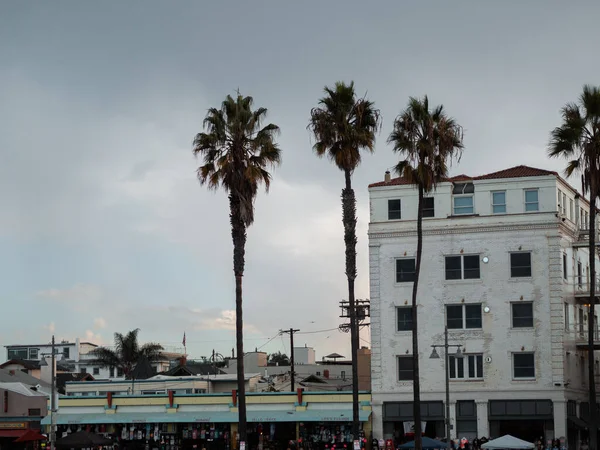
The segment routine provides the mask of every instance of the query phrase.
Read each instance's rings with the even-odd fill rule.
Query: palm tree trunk
[[[415,437],[415,450],[422,450],[422,436],[420,398],[419,352],[418,343],[418,327],[417,300],[418,284],[420,272],[423,240],[422,227],[422,214],[424,191],[423,187],[420,183],[418,186],[418,204],[417,227],[417,249],[415,267],[415,272],[412,295],[412,345],[413,367],[413,409]],[[447,435],[447,439],[451,438]]]
[[[589,249],[590,285],[590,290],[588,324],[588,364],[590,417],[589,438],[589,446],[590,450],[598,450],[597,441],[598,434],[597,425],[598,416],[596,402],[595,368],[594,347],[594,342],[596,327],[595,315],[596,289],[596,270],[595,263],[596,251],[595,246],[596,242],[596,201],[597,195],[596,180],[591,176],[590,196],[589,235]]]
[[[234,248],[234,253],[233,257],[236,286],[236,332],[237,366],[237,397],[239,416],[239,421],[238,430],[240,438],[240,442],[246,442],[247,434],[246,400],[245,395],[244,362],[243,337],[243,308],[242,283],[245,260],[246,226],[241,216],[240,204],[240,200],[231,193],[229,197],[230,203],[230,220],[232,228],[232,236]]]
[[[357,274],[356,263],[356,245],[357,241],[356,232],[356,201],[355,194],[351,185],[351,171],[345,170],[345,188],[342,192],[342,202],[345,248],[346,272],[348,283],[348,292],[350,323],[351,343],[352,377],[353,427],[353,440],[359,439],[360,422],[359,418],[358,383],[358,369],[357,364],[358,344],[358,324],[356,310],[354,286]]]

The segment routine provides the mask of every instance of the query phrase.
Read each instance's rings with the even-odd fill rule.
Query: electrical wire
[[[296,332],[295,334],[312,334],[326,332],[336,330],[339,328],[337,327],[333,328],[320,330],[308,331],[301,332],[303,331]]]

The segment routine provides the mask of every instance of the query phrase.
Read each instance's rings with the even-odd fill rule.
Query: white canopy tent
[[[512,450],[531,449],[536,448],[534,444],[517,438],[510,435],[506,435],[490,441],[482,445],[482,449],[486,449],[495,450],[493,449],[502,450],[507,449]]]

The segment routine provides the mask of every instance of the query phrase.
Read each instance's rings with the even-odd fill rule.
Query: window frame
[[[567,252],[563,252],[562,263],[563,261],[563,278],[564,280],[568,280],[568,257],[566,253]]]
[[[524,212],[539,212],[539,188],[527,188],[523,190],[524,194]],[[527,199],[527,193],[529,193],[530,192],[535,192],[536,194],[536,200],[535,202],[529,201]],[[528,209],[528,205],[536,205],[536,209]]]
[[[535,356],[535,352],[512,352],[512,376],[513,380],[536,380]],[[532,364],[533,372],[533,376],[526,376],[520,377],[522,376],[516,376],[516,372],[515,372],[517,368],[516,364],[515,357],[524,356],[529,354],[533,359]],[[531,366],[519,366],[519,368],[526,368]]]
[[[414,370],[413,357],[412,355],[396,355],[396,378],[398,382],[413,381]],[[400,378],[401,371],[400,364],[400,360],[406,361],[410,361],[410,369],[406,369],[402,369],[402,372],[406,373],[410,370],[410,377],[406,378]]]
[[[506,206],[506,190],[498,190],[494,191],[491,191],[491,198],[492,214],[506,214],[507,211]],[[504,202],[502,203],[495,203],[495,195],[498,194],[502,194],[504,197]],[[505,209],[502,211],[495,211],[495,207],[499,206],[497,207],[502,207]]]
[[[474,194],[462,194],[458,195],[452,195],[452,215],[455,216],[467,215],[471,215],[475,214],[474,199]],[[463,198],[470,198],[471,200],[470,212],[457,212],[457,208],[462,209],[466,209],[470,207],[466,206],[456,206],[455,201],[457,199],[461,199]]]
[[[513,279],[532,278],[533,268],[533,264],[532,251],[526,251],[528,250],[523,251],[519,250],[520,251],[509,252],[509,258],[510,278]],[[513,255],[523,255],[528,253],[529,257],[529,266],[513,266],[513,260],[512,262]],[[515,275],[514,273],[515,269],[523,269],[529,267],[529,275]]]
[[[530,329],[534,328],[534,321],[535,317],[534,312],[534,306],[532,301],[521,301],[519,302],[511,302],[511,328],[520,329]],[[531,319],[531,325],[519,326],[515,325],[515,320],[514,307],[521,305],[529,305],[531,308],[531,316],[529,317],[524,316],[517,318],[521,320]]]
[[[39,349],[37,348],[29,348],[28,351],[28,359],[32,360],[36,360],[39,359]]]
[[[396,332],[400,332],[411,331],[413,330],[412,311],[412,306],[396,306]],[[406,324],[410,324],[410,328],[400,328],[400,310],[404,310],[408,311],[410,319],[408,320],[404,320],[403,323]]]
[[[570,316],[569,318],[570,311],[570,307],[568,303],[564,302],[563,310],[564,318],[564,325],[565,331],[570,331]]]
[[[409,283],[413,283],[414,281],[415,276],[416,272],[416,258],[412,257],[403,257],[399,258],[395,258],[395,283],[398,284]],[[413,262],[413,266],[412,279],[408,280],[404,279],[403,280],[399,280],[398,276],[399,272],[398,269],[398,265],[400,261],[410,261],[412,260]],[[409,273],[411,272],[407,272],[405,273]]]
[[[458,303],[456,304],[450,303],[445,305],[445,326],[450,330],[460,330],[464,331],[469,330],[483,330],[483,308],[482,303]],[[467,307],[478,307],[479,311],[479,322],[480,326],[476,327],[467,327]],[[462,323],[460,328],[454,326],[450,326],[449,320],[448,307],[452,308],[461,307],[461,321]],[[451,319],[455,321],[458,319],[454,318],[455,319]]]
[[[481,279],[481,273],[480,254],[461,254],[457,255],[445,255],[444,264],[444,271],[445,281],[470,280],[477,280]],[[448,258],[460,258],[460,278],[448,278]],[[465,258],[471,258],[476,257],[478,264],[478,277],[465,277],[466,270],[472,271],[476,269],[465,269]],[[458,270],[456,269],[449,269],[455,272]]]
[[[396,198],[392,199],[388,199],[388,221],[393,220],[401,220],[402,218],[402,202],[400,198]],[[398,202],[399,209],[393,209],[390,207],[392,202]],[[399,217],[391,217],[393,213],[397,213]]]
[[[582,289],[583,287],[583,266],[581,261],[579,259],[577,262],[577,284],[579,289]]]
[[[423,200],[423,208],[422,212],[423,214],[422,218],[434,218],[435,216],[435,201],[434,197],[424,197]],[[425,204],[425,202],[431,200],[431,208],[427,208]],[[431,212],[431,215],[429,215],[429,212]]]
[[[457,358],[453,355],[449,355],[448,362],[449,360],[449,379],[452,381],[473,381],[484,380],[484,376],[483,353],[465,353],[462,358]],[[471,365],[470,358],[473,358],[473,371],[474,375],[473,377],[469,376]],[[462,377],[458,376],[462,365]],[[479,374],[479,369],[481,369],[481,373]]]
[[[92,375],[97,376],[95,375],[100,375],[100,368],[98,367],[93,367],[92,370]]]

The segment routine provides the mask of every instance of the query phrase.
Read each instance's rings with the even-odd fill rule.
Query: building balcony
[[[589,232],[588,225],[586,224],[579,227],[577,234],[577,239],[573,242],[572,246],[575,248],[589,247]],[[595,246],[598,247],[600,246],[600,230],[596,230]]]
[[[572,287],[574,296],[578,304],[589,304],[589,301],[591,286],[590,280],[584,276],[576,276],[571,278],[569,281]],[[600,293],[600,277],[597,277],[595,283],[595,287],[594,287],[596,303],[597,305],[599,303]]]
[[[589,342],[588,343],[588,338],[587,323],[585,323],[585,329],[577,324],[576,325],[576,329],[565,333],[574,340],[578,350],[587,350]],[[594,350],[600,350],[600,332],[598,329],[598,324],[596,324],[596,330],[594,334]]]

